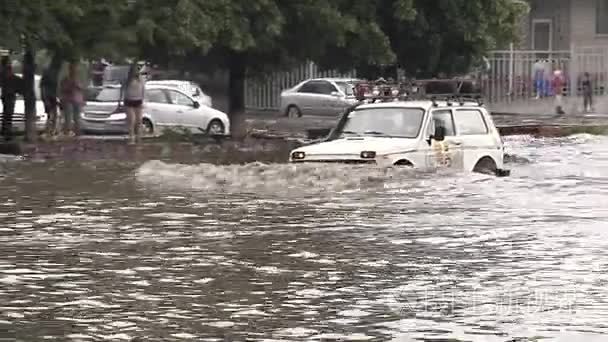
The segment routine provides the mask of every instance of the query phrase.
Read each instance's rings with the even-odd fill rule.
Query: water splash
[[[151,161],[142,165],[136,172],[136,179],[145,184],[163,187],[235,193],[268,192],[276,194],[334,192],[353,190],[367,190],[382,189],[390,183],[428,176],[422,173],[402,168],[384,168],[364,166],[340,165],[334,164],[324,165],[267,164],[257,163],[238,165],[220,166],[209,164],[192,165],[170,164],[159,161]]]

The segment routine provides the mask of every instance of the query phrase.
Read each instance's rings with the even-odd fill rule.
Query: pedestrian
[[[63,131],[66,136],[75,136],[80,134],[80,126],[79,124],[81,111],[84,105],[84,92],[83,87],[79,79],[78,70],[78,64],[74,62],[69,65],[68,74],[61,82],[61,105],[64,119],[63,126]]]
[[[544,66],[543,61],[539,59],[534,63],[533,67],[534,83],[534,87],[536,95],[536,99],[541,99],[539,98],[544,97],[544,77],[545,79],[544,72]]]
[[[556,114],[561,115],[565,114],[563,107],[563,96],[564,80],[560,69],[554,71],[553,79],[551,85],[553,89],[555,97]]]
[[[584,107],[583,111],[587,113],[593,111],[593,88],[592,83],[589,72],[585,72],[584,77],[582,83],[583,97]]]
[[[124,104],[126,108],[129,133],[129,139],[130,143],[141,140],[141,131],[142,119],[143,103],[145,91],[145,82],[141,77],[140,72],[136,63],[133,63],[130,68],[124,87]]]
[[[11,63],[7,58],[3,60],[2,72],[0,82],[0,87],[2,90],[1,98],[3,111],[2,120],[2,124],[1,135],[8,141],[13,139],[12,128],[12,122],[17,94],[23,95],[24,86],[22,78],[14,74]]]
[[[40,82],[40,86],[41,98],[43,102],[45,111],[48,117],[45,134],[46,137],[52,138],[57,135],[58,115],[58,77],[62,62],[58,58],[54,58],[49,66],[48,66],[43,75]]]

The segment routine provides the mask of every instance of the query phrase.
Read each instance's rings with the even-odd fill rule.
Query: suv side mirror
[[[435,131],[432,137],[430,137],[434,140],[438,141],[442,141],[445,139],[445,135],[446,131],[445,127],[441,126],[436,126],[435,129]]]
[[[329,95],[336,97],[341,97],[341,94],[339,92],[335,91],[334,91]]]
[[[194,101],[193,103],[193,107],[197,109],[200,108],[200,103],[198,101]]]

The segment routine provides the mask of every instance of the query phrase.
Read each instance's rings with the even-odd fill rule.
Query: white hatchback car
[[[422,101],[399,101],[365,104],[358,105],[347,111],[325,141],[295,149],[290,155],[290,163],[332,163],[375,164],[381,166],[405,166],[428,170],[446,167],[469,171],[507,176],[510,172],[504,169],[504,149],[502,140],[488,111],[476,102],[451,103],[447,101],[420,100]]]
[[[156,134],[166,128],[180,128],[188,130],[194,133],[204,133],[215,136],[223,136],[230,135],[230,121],[227,114],[206,105],[202,105],[188,94],[172,86],[146,85],[144,106],[143,123],[147,134]],[[127,133],[127,124],[125,110],[121,103],[121,91],[120,86],[107,86],[96,91],[92,91],[81,116],[80,126],[85,132],[96,133]]]

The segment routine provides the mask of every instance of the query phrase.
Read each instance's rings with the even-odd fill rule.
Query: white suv
[[[290,163],[334,163],[375,164],[381,166],[404,166],[430,170],[445,167],[463,170],[507,176],[510,172],[503,169],[504,147],[500,136],[488,111],[481,105],[475,101],[461,102],[423,100],[397,101],[363,104],[355,106],[345,113],[336,127],[325,141],[296,149],[290,155]]]

